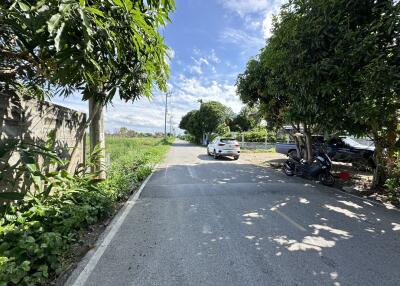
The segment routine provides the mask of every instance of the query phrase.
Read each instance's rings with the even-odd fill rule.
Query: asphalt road
[[[227,159],[215,160],[205,154],[205,149],[178,141],[172,148],[165,161],[152,176],[135,205],[129,211],[108,245],[103,245],[104,251],[89,267],[85,264],[91,257],[86,258],[74,273],[67,284],[72,285],[81,270],[86,266],[86,278],[80,280],[81,285],[128,285],[282,285],[400,285],[400,212],[370,202],[299,178],[290,178],[278,171],[253,165],[243,160],[235,161]]]

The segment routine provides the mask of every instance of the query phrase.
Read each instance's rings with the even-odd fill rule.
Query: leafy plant
[[[88,166],[80,166],[78,173],[73,176],[66,173],[63,168],[57,169],[40,177],[41,183],[52,189],[50,193],[38,192],[32,192],[17,203],[8,206],[0,220],[0,285],[37,285],[44,284],[63,270],[62,262],[72,245],[78,243],[80,231],[97,222],[105,219],[114,213],[118,202],[126,198],[132,191],[133,187],[143,180],[151,171],[154,164],[161,160],[168,149],[171,141],[165,142],[161,139],[147,138],[106,138],[111,154],[112,162],[108,169],[109,179],[100,183],[94,179],[94,175],[87,172]]]
[[[388,168],[389,170],[388,174],[388,178],[386,179],[385,186],[388,192],[389,199],[394,203],[400,204],[400,152],[396,152],[396,154],[394,158],[389,164]]]
[[[28,89],[34,94],[43,94],[42,88],[51,84],[64,95],[68,96],[76,89],[83,90],[83,98],[95,97],[96,101],[106,104],[117,94],[125,101],[134,100],[142,96],[150,96],[154,84],[165,91],[169,70],[167,62],[169,54],[168,48],[159,32],[159,28],[166,25],[169,20],[169,15],[175,8],[174,0],[140,1],[123,0],[91,1],[79,0],[65,1],[52,0],[46,1],[7,0],[0,3],[0,24],[2,28],[0,39],[2,46],[0,50],[0,89]]]

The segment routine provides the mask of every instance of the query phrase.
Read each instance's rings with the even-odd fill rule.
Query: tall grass
[[[134,138],[112,137],[106,137],[106,152],[110,154],[110,163],[107,169],[107,176],[108,178],[103,184],[104,189],[108,190],[114,197],[114,199],[118,200],[126,198],[131,192],[133,188],[142,182],[151,172],[155,164],[162,160],[170,146],[172,139],[165,141],[159,138]]]

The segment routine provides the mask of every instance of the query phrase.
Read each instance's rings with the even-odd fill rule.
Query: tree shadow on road
[[[214,159],[213,156],[212,156],[205,154],[201,154],[197,156],[198,159],[206,161],[233,161],[235,160],[231,157],[222,156],[217,159]]]
[[[145,191],[142,197],[150,207],[152,198],[171,200],[175,204],[178,200],[185,215],[181,224],[183,233],[195,238],[192,251],[194,257],[205,259],[217,249],[233,251],[239,256],[247,252],[252,259],[242,257],[248,265],[261,271],[265,264],[278,273],[282,270],[281,264],[285,270],[292,269],[308,278],[298,283],[304,285],[311,281],[316,285],[353,285],[357,284],[388,285],[400,277],[397,270],[400,226],[400,213],[395,210],[389,210],[380,205],[342,193],[334,189],[295,177],[288,177],[279,171],[250,164],[230,164],[216,161],[212,164],[176,165],[168,166],[168,176],[178,179],[169,188],[161,189],[165,169],[158,170],[154,175],[154,186]],[[197,158],[208,161],[215,159],[200,154]],[[294,285],[299,282],[294,276],[288,275]],[[201,227],[193,226],[193,221],[198,221]],[[169,219],[182,220],[171,216]],[[390,280],[385,280],[386,276],[391,276]]]

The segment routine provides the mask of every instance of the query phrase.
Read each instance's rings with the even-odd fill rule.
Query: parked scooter
[[[330,159],[326,153],[321,149],[316,152],[311,163],[308,163],[306,160],[297,158],[297,157],[292,155],[285,161],[283,166],[283,170],[286,175],[291,176],[295,175],[305,177],[311,179],[316,179],[325,185],[330,186],[334,185],[334,178],[331,172],[332,163]]]

